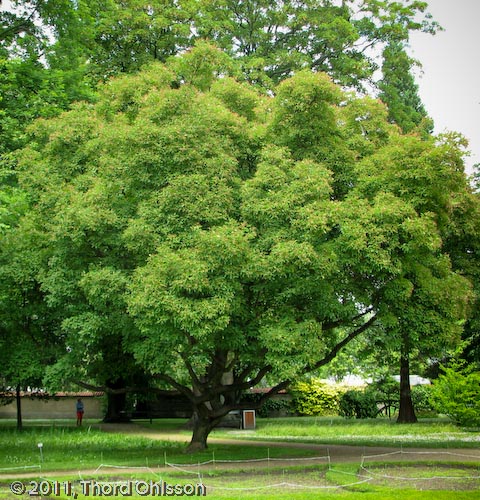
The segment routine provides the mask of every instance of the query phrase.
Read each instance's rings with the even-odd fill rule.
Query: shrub
[[[458,424],[464,426],[480,426],[480,372],[469,369],[444,368],[444,373],[434,382],[432,390],[434,405],[439,412],[447,415],[451,418]]]
[[[341,396],[339,404],[340,409],[339,414],[350,419],[354,417],[359,419],[364,418],[375,418],[378,413],[378,409],[375,397],[373,391],[363,390],[349,390]]]
[[[391,377],[385,377],[374,382],[368,386],[367,390],[373,393],[379,407],[382,408],[395,410],[399,408],[400,400],[400,383]],[[411,387],[411,392],[412,400],[416,413],[423,416],[432,416],[437,413],[433,405],[432,394],[432,385],[417,385]]]
[[[291,413],[291,401],[284,399],[275,399],[271,398],[266,401],[258,411],[258,415],[261,417],[267,417],[273,414],[283,413]]]
[[[291,401],[286,399],[269,398],[265,401],[260,408],[255,411],[259,417],[268,417],[274,414],[283,412],[287,413],[291,413]],[[245,393],[241,398],[243,402],[250,402],[255,404],[259,401],[263,394],[251,393]]]
[[[300,415],[311,416],[337,415],[339,411],[339,402],[342,390],[326,384],[316,379],[313,379],[307,382],[297,382],[291,389],[291,393],[293,397],[292,403],[292,407],[295,412]]]
[[[435,407],[433,399],[433,386],[429,385],[419,385],[411,387],[411,391],[412,399],[415,410],[418,415],[427,416],[433,416],[437,414]]]
[[[366,390],[372,394],[373,394],[378,403],[382,405],[390,405],[398,407],[399,403],[400,393],[400,383],[390,376],[385,376],[369,384]]]

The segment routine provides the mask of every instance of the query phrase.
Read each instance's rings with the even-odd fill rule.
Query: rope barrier
[[[213,490],[218,489],[218,490],[235,491],[250,491],[270,488],[287,487],[299,489],[313,489],[317,490],[322,489],[337,489],[346,488],[357,485],[364,484],[372,480],[374,478],[365,478],[364,480],[342,485],[302,485],[294,483],[286,482],[277,483],[261,486],[252,487],[246,488],[233,488],[214,486],[208,486],[209,490]]]
[[[97,472],[102,468],[126,469],[141,469],[146,470],[150,472],[154,472],[153,471],[150,467],[146,466],[138,466],[118,465],[100,464],[95,471],[96,472]]]
[[[270,484],[247,487],[234,487],[207,485],[208,489],[213,490],[236,491],[252,491],[283,487],[310,490],[335,490],[363,484],[380,479],[406,481],[464,480],[480,480],[480,475],[465,476],[461,475],[438,475],[426,477],[412,477],[396,476],[387,472],[388,461],[384,463],[385,469],[384,473],[374,470],[376,466],[371,465],[369,469],[366,461],[390,457],[408,455],[423,457],[430,455],[452,456],[460,458],[477,459],[480,463],[480,456],[466,453],[455,453],[448,451],[435,450],[429,451],[406,451],[402,449],[392,452],[368,455],[362,454],[359,471],[354,473],[332,468],[329,449],[326,456],[279,458],[271,458],[269,449],[267,457],[241,460],[230,460],[226,459],[216,460],[212,453],[212,459],[196,463],[185,464],[169,463],[165,454],[164,465],[182,473],[195,475],[203,484],[203,477],[199,468],[214,464],[257,464],[261,462],[273,463],[284,462],[298,463],[310,461],[314,462],[324,461],[328,464],[328,473],[341,474],[359,479],[346,484],[327,484],[311,485],[285,481]],[[139,466],[100,464],[94,471],[95,475],[103,469],[131,470],[146,471],[160,479],[158,472],[148,466]],[[0,468],[0,471],[8,471],[34,469],[42,469],[41,465],[27,465],[14,467]],[[99,484],[125,484],[125,481],[99,481]],[[82,472],[78,470],[78,476],[82,480]],[[332,477],[323,481],[332,483]],[[214,482],[216,478],[210,478],[209,482]],[[425,463],[426,468],[434,466]],[[455,464],[449,463],[450,467],[454,468]],[[46,477],[43,481],[50,481]],[[223,480],[219,475],[218,480]],[[394,465],[398,467],[398,462]]]
[[[363,466],[365,459],[372,459],[396,455],[445,455],[458,457],[465,458],[472,458],[480,460],[480,455],[470,455],[466,454],[454,453],[447,451],[433,451],[425,452],[405,451],[402,449],[400,450],[386,453],[371,455],[362,455],[361,467]]]
[[[140,470],[144,470],[149,472],[153,475],[158,478],[159,476],[155,471],[148,466],[128,466],[104,464],[100,464],[95,471],[95,473],[98,473],[102,468],[109,469],[125,469]],[[81,479],[81,474],[79,471],[79,476]]]
[[[174,464],[166,464],[169,466],[174,469],[187,474],[200,475],[198,471],[192,471],[184,469]]]
[[[240,460],[219,460],[215,459],[197,463],[198,464],[180,464],[165,462],[165,465],[175,467],[175,466],[190,467],[195,467],[207,465],[213,463],[213,464],[232,463],[253,463],[275,461],[280,461],[284,462],[293,461],[325,460],[329,460],[329,456],[322,456],[318,457],[308,457],[286,458],[274,458],[268,457],[256,459]]]
[[[410,477],[394,476],[383,474],[376,473],[366,468],[362,467],[362,469],[372,476],[376,478],[380,478],[409,481],[436,480],[444,479],[445,480],[465,479],[469,479],[473,480],[480,479],[480,475],[474,476],[439,476],[417,477]]]
[[[29,466],[20,466],[16,467],[0,468],[0,471],[6,471],[22,469],[23,470],[27,469],[31,469],[36,468],[41,469],[41,465],[31,465]]]
[[[480,455],[474,455],[459,453],[455,453],[447,451],[424,451],[420,452],[416,451],[406,451],[402,449],[397,451],[386,453],[370,455],[363,455],[361,460],[360,469],[371,475],[372,478],[381,478],[395,480],[413,481],[438,480],[456,480],[460,479],[465,480],[476,480],[480,479],[480,475],[472,476],[444,476],[414,477],[404,477],[377,473],[373,471],[365,466],[365,459],[375,459],[383,457],[390,457],[396,455],[417,455],[421,456],[430,455],[443,455],[464,458],[472,458],[480,460]],[[386,470],[387,462],[384,466]]]
[[[480,462],[480,455],[469,455],[465,454],[453,453],[452,452],[439,450],[440,451],[425,451],[421,452],[413,451],[406,451],[402,450],[382,454],[372,455],[364,455],[365,458],[373,458],[377,457],[393,455],[398,454],[402,454],[425,455],[448,455],[467,458],[477,458]]]

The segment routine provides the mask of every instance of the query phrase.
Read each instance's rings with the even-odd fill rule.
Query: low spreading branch
[[[169,390],[152,387],[138,386],[128,386],[121,388],[112,388],[105,385],[95,385],[91,384],[78,380],[72,380],[71,382],[79,386],[94,392],[102,392],[114,395],[132,393],[153,393],[161,395],[165,395],[170,396],[179,395],[181,391],[175,390]]]

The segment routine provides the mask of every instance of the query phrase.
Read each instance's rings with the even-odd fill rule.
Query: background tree
[[[25,135],[24,128],[36,118],[54,116],[68,107],[73,100],[91,99],[92,95],[92,82],[85,79],[85,55],[79,54],[79,47],[74,44],[84,36],[77,31],[77,36],[70,40],[68,51],[65,42],[72,34],[73,27],[78,25],[74,3],[67,0],[43,1],[12,1],[13,11],[0,10],[0,156],[24,145]]]
[[[418,86],[412,73],[412,69],[416,63],[407,54],[402,44],[396,42],[392,42],[383,50],[383,63],[382,70],[383,76],[378,85],[380,90],[379,97],[387,105],[389,112],[388,116],[390,121],[398,125],[404,133],[409,133],[418,130],[424,134],[430,134],[433,130],[433,123],[429,118],[418,94]]]
[[[31,198],[17,186],[16,163],[11,153],[25,145],[27,138],[25,128],[34,120],[40,117],[48,118],[56,115],[66,108],[73,99],[87,96],[86,88],[73,78],[74,72],[67,73],[60,69],[45,64],[49,54],[50,43],[48,29],[68,10],[62,8],[71,2],[58,2],[53,10],[50,2],[13,2],[15,8],[14,12],[0,11],[0,252],[1,298],[0,311],[1,377],[6,387],[15,389],[17,400],[17,427],[22,427],[20,396],[21,389],[42,387],[46,367],[53,362],[58,354],[58,339],[55,335],[58,323],[55,311],[47,306],[45,295],[40,286],[39,270],[45,263],[44,254],[34,251],[43,245],[36,239],[38,234],[27,222],[18,227],[19,219],[28,212]]]
[[[440,356],[459,340],[461,325],[458,320],[467,315],[465,300],[469,296],[464,279],[459,277],[452,267],[447,236],[454,226],[456,206],[468,200],[471,190],[462,168],[462,150],[448,135],[433,149],[432,141],[413,136],[399,139],[362,162],[362,175],[359,179],[358,187],[368,198],[383,192],[389,192],[401,198],[419,214],[423,221],[426,247],[422,249],[418,248],[413,259],[408,255],[411,243],[407,238],[401,246],[401,271],[397,279],[392,282],[394,301],[386,295],[383,304],[394,318],[393,323],[384,323],[390,333],[389,342],[395,339],[400,356],[401,393],[399,422],[411,422],[416,420],[410,395],[409,378],[409,366],[414,350],[424,358]],[[464,298],[459,302],[455,302],[454,296]],[[454,293],[450,299],[445,300],[450,293]]]
[[[464,325],[452,324],[453,329],[440,329],[439,324],[434,321],[436,306],[430,301],[425,309],[424,299],[417,297],[412,305],[411,301],[415,292],[410,278],[404,284],[407,288],[406,300],[398,300],[396,318],[404,318],[413,312],[413,317],[406,322],[408,335],[403,336],[398,329],[386,335],[378,335],[373,338],[365,337],[351,346],[338,362],[337,372],[342,376],[348,373],[354,373],[371,376],[375,379],[386,375],[390,376],[395,373],[402,351],[408,354],[408,363],[416,368],[414,372],[434,380],[439,374],[440,364],[450,364],[462,352],[461,357],[471,365],[478,364],[478,309],[476,305],[478,300],[478,272],[477,255],[478,237],[477,232],[479,212],[478,195],[462,174],[463,166],[461,155],[465,145],[464,139],[456,135],[447,135],[442,146],[451,172],[440,170],[444,179],[450,178],[456,185],[444,199],[443,210],[434,218],[442,222],[439,226],[443,251],[449,255],[451,269],[467,278],[473,287]],[[426,177],[427,171],[419,156],[418,162],[409,161],[409,176],[418,176],[416,183],[425,182],[430,188],[434,187],[437,172],[432,171],[431,176],[420,181],[419,171]],[[378,189],[388,189],[388,180],[384,176],[374,181],[376,175],[388,165],[392,165],[391,160],[383,160],[378,162],[378,168],[368,170],[369,184],[373,182],[378,183]],[[416,420],[408,393],[408,388],[405,383],[402,401],[402,420]],[[436,293],[449,294],[449,288],[456,286],[446,276],[435,283]],[[382,352],[383,366],[378,366],[378,352]],[[406,176],[397,165],[399,181]],[[451,312],[455,313],[458,304],[451,303]],[[412,167],[416,162],[421,169],[416,173]],[[416,287],[430,285],[422,280]],[[422,333],[421,338],[414,330],[419,327]],[[404,381],[408,380],[404,361]],[[422,270],[422,263],[416,263],[417,270]],[[462,341],[459,345],[460,325]],[[377,323],[377,328],[386,327],[382,325]],[[437,210],[443,205],[437,203]],[[403,193],[410,189],[405,187]],[[405,349],[408,344],[411,350]],[[394,321],[395,328],[399,325]]]
[[[480,245],[478,229],[480,222],[480,198],[478,186],[474,176],[470,191],[467,196],[456,199],[452,207],[453,211],[452,223],[446,234],[446,245],[451,256],[453,267],[469,279],[473,286],[473,298],[470,313],[464,326],[463,338],[465,343],[461,357],[468,364],[480,366],[480,334],[479,299],[480,273],[479,263]],[[467,145],[465,139],[454,134],[451,139],[464,149]],[[435,375],[438,374],[439,363],[447,364],[450,360],[446,358],[439,361],[435,366]]]
[[[72,5],[66,22],[65,17],[56,25],[57,41],[53,48],[53,59],[59,63],[68,55],[74,54],[88,75],[94,82],[103,81],[114,75],[122,73],[134,73],[147,64],[157,61],[164,61],[170,56],[180,53],[192,44],[194,28],[191,18],[196,4],[190,0],[179,2],[168,0],[154,0],[147,4],[138,0],[101,0],[87,1],[81,0]]]
[[[208,0],[154,0],[147,5],[137,0],[80,0],[73,2],[66,0],[45,1],[15,0],[15,13],[3,13],[3,39],[24,45],[28,38],[30,53],[46,55],[50,67],[68,72],[72,81],[81,74],[90,75],[94,83],[119,73],[138,71],[143,65],[156,61],[164,62],[168,57],[180,53],[200,39],[206,39],[213,42],[239,60],[245,77],[250,81],[269,87],[290,76],[292,72],[307,68],[329,74],[341,85],[360,87],[372,81],[372,76],[378,64],[371,49],[393,40],[400,42],[408,41],[410,32],[419,30],[434,33],[438,26],[426,12],[427,3],[419,1],[405,2],[370,0],[359,2],[354,1],[308,0],[300,2],[289,0],[277,3],[263,0]]]
[[[35,230],[22,232],[18,225],[19,219],[28,211],[28,201],[24,192],[13,186],[6,186],[0,192],[0,350],[1,354],[0,373],[1,386],[5,390],[15,392],[17,409],[17,428],[22,429],[21,391],[30,388],[41,388],[45,367],[55,359],[55,341],[54,334],[56,321],[54,311],[48,310],[37,276],[41,254],[35,251],[38,246]]]
[[[249,81],[271,86],[290,76],[296,71],[307,68],[320,72],[326,72],[338,83],[346,86],[361,87],[371,80],[377,64],[370,49],[392,40],[407,41],[411,31],[419,30],[434,33],[438,26],[426,13],[427,3],[415,1],[410,3],[371,0],[360,2],[350,1],[334,2],[330,0],[308,0],[300,2],[286,1],[274,3],[263,0],[221,1],[198,1],[198,15],[195,19],[195,28],[199,35],[214,42],[240,61],[244,73]]]
[[[64,76],[59,71],[47,70],[40,62],[33,59],[22,60],[17,58],[8,60],[0,60],[0,132],[2,140],[0,146],[0,154],[4,154],[23,146],[26,140],[25,127],[35,119],[41,117],[47,118],[53,116],[68,108],[72,98],[65,89],[66,84]]]

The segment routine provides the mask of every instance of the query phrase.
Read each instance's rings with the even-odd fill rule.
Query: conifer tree
[[[383,77],[379,84],[380,93],[379,97],[388,107],[388,118],[390,122],[398,125],[404,134],[417,130],[424,135],[431,134],[433,127],[433,120],[429,118],[418,92],[419,88],[412,71],[416,61],[409,57],[403,44],[399,42],[392,42],[386,46],[383,52]]]

